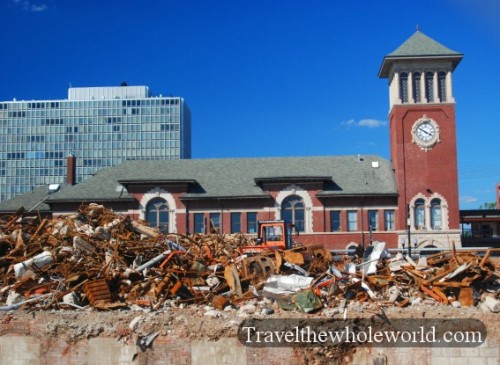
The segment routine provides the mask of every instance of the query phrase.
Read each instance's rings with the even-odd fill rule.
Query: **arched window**
[[[294,195],[288,197],[283,201],[282,206],[282,218],[288,222],[294,224],[299,232],[304,232],[304,222],[305,212],[303,199],[301,197]]]
[[[422,248],[425,250],[420,251],[420,255],[422,256],[426,256],[435,254],[440,252],[436,246],[432,245],[429,245]]]
[[[407,103],[408,101],[408,74],[405,72],[404,72],[400,74],[400,98],[402,103]]]
[[[158,227],[160,232],[164,233],[168,233],[169,221],[169,210],[168,206],[166,202],[163,198],[157,197],[149,201],[146,207],[146,219],[151,227]]]
[[[418,72],[416,72],[412,74],[413,96],[415,102],[417,103],[421,102],[421,74]]]
[[[433,102],[434,100],[434,95],[433,82],[434,76],[432,72],[427,72],[425,75],[425,89],[427,102]]]
[[[439,72],[438,75],[438,90],[439,100],[442,102],[446,101],[446,73],[444,72]]]
[[[425,228],[425,203],[423,199],[418,199],[415,201],[414,212],[414,220],[416,230],[420,229]]]
[[[431,203],[430,214],[431,224],[431,228],[435,230],[441,230],[442,228],[442,219],[441,200],[436,198],[432,199]]]

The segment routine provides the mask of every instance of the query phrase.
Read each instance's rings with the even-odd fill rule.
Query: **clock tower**
[[[464,55],[451,50],[417,30],[412,36],[393,52],[384,57],[379,73],[379,78],[387,78],[389,82],[389,114],[391,159],[393,163],[399,194],[396,218],[396,228],[400,245],[409,244],[420,247],[433,246],[447,248],[452,240],[460,244],[455,108],[452,83],[452,74]]]

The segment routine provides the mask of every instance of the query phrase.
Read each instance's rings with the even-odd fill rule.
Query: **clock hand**
[[[420,128],[419,130],[422,132],[423,132],[429,136],[431,136],[431,133],[424,129]]]

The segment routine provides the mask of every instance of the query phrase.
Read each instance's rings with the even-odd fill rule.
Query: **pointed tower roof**
[[[452,62],[453,71],[463,57],[463,54],[459,53],[448,48],[418,30],[394,51],[385,56],[381,67],[379,71],[379,78],[386,78],[392,65],[395,61],[407,59],[409,60],[414,59],[448,60]]]

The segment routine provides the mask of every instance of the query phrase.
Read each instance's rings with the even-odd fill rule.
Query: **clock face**
[[[425,115],[415,122],[412,128],[412,142],[416,143],[419,147],[425,151],[427,151],[434,147],[440,140],[439,131],[439,127],[437,123]]]
[[[424,122],[420,124],[419,124],[416,129],[416,137],[422,141],[426,142],[430,141],[435,138],[436,130],[433,125],[429,122]]]

